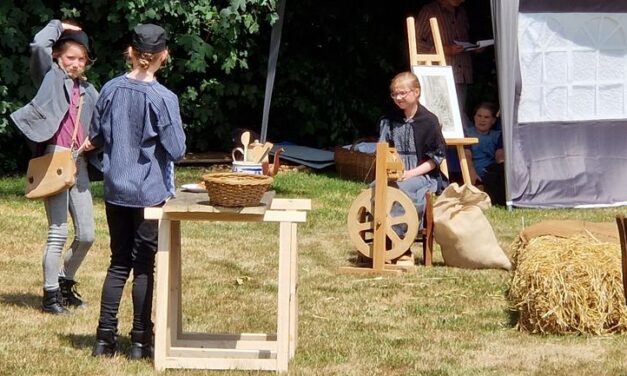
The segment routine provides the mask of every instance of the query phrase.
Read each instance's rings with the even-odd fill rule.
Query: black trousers
[[[158,235],[158,220],[144,220],[144,208],[132,208],[106,203],[106,213],[110,236],[111,260],[102,290],[99,329],[110,329],[117,330],[118,321],[117,316],[124,286],[130,275],[133,271],[132,293],[133,307],[133,329],[138,331],[151,330],[153,325],[151,319],[154,278],[154,269]]]
[[[494,163],[487,168],[485,176],[483,180],[485,192],[490,196],[493,205],[506,206],[505,188],[505,184],[504,163]]]

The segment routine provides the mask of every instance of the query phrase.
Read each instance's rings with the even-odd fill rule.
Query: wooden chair
[[[616,220],[618,228],[620,242],[621,248],[621,254],[622,274],[624,293],[626,302],[627,304],[627,222],[624,215],[616,215]]]

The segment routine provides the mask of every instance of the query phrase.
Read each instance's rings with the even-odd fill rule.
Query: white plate
[[[183,184],[181,187],[181,189],[185,191],[192,192],[202,193],[207,192],[203,185],[192,183],[190,184]]]

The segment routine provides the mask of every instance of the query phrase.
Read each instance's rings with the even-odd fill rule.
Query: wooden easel
[[[417,48],[415,25],[415,21],[413,17],[406,18],[410,66],[421,65],[434,65],[446,66],[446,61],[437,20],[434,16],[429,20],[433,38],[435,50],[435,54],[419,54]],[[455,146],[459,159],[463,180],[465,184],[472,185],[468,166],[468,162],[465,155],[464,146],[478,143],[478,138],[449,138],[444,140],[447,145]],[[448,176],[447,165],[440,166],[443,173]]]

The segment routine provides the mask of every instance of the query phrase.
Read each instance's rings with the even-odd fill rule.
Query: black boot
[[[67,279],[63,277],[59,277],[59,284],[62,296],[63,296],[65,306],[78,308],[81,307],[85,307],[86,305],[81,298],[81,295],[77,292],[76,287],[78,283],[73,280]]]
[[[49,313],[57,315],[69,314],[69,311],[63,307],[63,299],[59,289],[54,290],[49,290],[51,291],[44,290],[43,300],[42,305],[42,312]]]
[[[154,350],[153,343],[153,335],[152,330],[143,330],[145,331],[132,330],[130,334],[131,334],[131,346],[129,358],[135,360],[145,358],[152,358]]]
[[[114,355],[117,349],[117,330],[109,329],[102,329],[98,328],[97,331],[96,342],[93,347],[92,352],[92,356],[96,357],[99,356],[106,356],[110,357]]]

